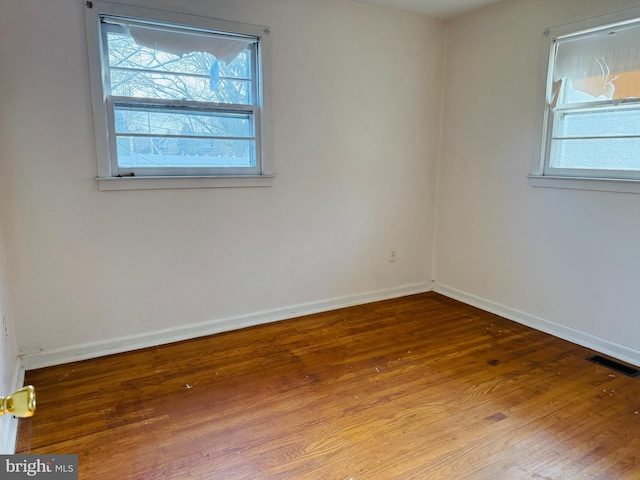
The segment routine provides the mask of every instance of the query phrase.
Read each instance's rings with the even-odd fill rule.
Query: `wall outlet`
[[[396,249],[392,249],[389,253],[389,262],[396,262],[397,260],[397,251]]]

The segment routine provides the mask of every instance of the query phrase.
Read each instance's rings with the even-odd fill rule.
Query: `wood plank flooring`
[[[78,453],[80,479],[357,479],[508,479],[640,479],[640,378],[631,378],[586,361],[588,350],[433,293],[428,293],[329,312],[155,348],[28,372],[26,382],[36,386],[38,404],[35,418],[20,420],[17,453]]]

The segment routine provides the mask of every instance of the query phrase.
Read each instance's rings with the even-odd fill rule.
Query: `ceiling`
[[[387,8],[400,10],[443,18],[450,18],[482,7],[491,4],[496,3],[502,0],[354,0],[355,2],[379,6]]]

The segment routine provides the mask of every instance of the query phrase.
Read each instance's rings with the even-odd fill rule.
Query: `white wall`
[[[4,224],[7,275],[19,349],[28,359],[43,351],[45,362],[68,359],[67,353],[97,352],[133,337],[140,344],[168,339],[177,330],[190,335],[210,328],[273,319],[306,311],[428,289],[432,268],[438,290],[548,330],[628,356],[640,353],[640,296],[636,295],[640,204],[636,195],[532,188],[526,178],[538,156],[543,29],[640,4],[637,0],[513,0],[450,20],[447,36],[445,106],[437,204],[435,265],[432,260],[444,23],[438,20],[335,0],[133,0],[138,4],[270,26],[272,32],[273,138],[277,178],[272,188],[102,192],[97,189],[82,1],[73,0],[0,0],[0,216]],[[390,248],[398,248],[399,262],[387,262]]]
[[[640,359],[640,298],[638,294],[640,263],[640,195],[537,188],[530,187],[527,178],[540,154],[540,114],[543,29],[639,5],[638,0],[515,0],[501,3],[455,19],[448,25],[445,117],[437,210],[435,275],[438,290],[532,323],[549,330],[603,348],[637,363]]]
[[[444,32],[443,21],[335,0],[135,0],[137,4],[269,26],[272,33],[272,103],[274,157],[278,176],[272,188],[102,192],[97,189],[83,6],[80,0],[0,0],[0,91],[2,127],[0,131],[0,213],[5,222],[6,246],[20,353],[74,352],[80,345],[96,351],[127,337],[250,315],[268,311],[295,313],[315,306],[324,307],[430,289],[436,166]],[[390,248],[398,248],[398,263],[387,262]]]
[[[14,330],[13,318],[10,300],[4,243],[4,238],[2,221],[0,221],[0,396],[7,396],[20,386],[23,374],[19,367]],[[5,415],[0,418],[0,454],[13,453],[17,421],[10,415]]]

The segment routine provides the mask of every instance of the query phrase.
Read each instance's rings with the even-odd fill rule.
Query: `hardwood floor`
[[[640,479],[640,377],[630,378],[584,360],[591,351],[438,295],[427,293],[286,321],[130,353],[28,372],[26,382],[36,386],[38,401],[36,417],[20,420],[17,453],[79,453],[79,479],[442,479]]]

